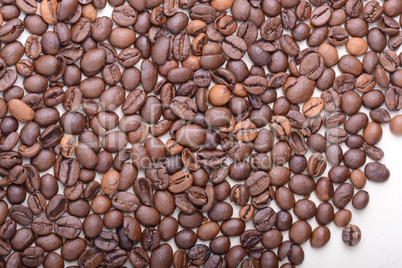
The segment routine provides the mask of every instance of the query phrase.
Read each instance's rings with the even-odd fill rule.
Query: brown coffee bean
[[[348,225],[352,217],[352,213],[348,210],[346,209],[342,209],[335,213],[334,222],[337,226],[342,227]]]
[[[307,165],[307,171],[310,176],[315,177],[319,176],[325,171],[326,167],[327,166],[326,161],[323,155],[319,153],[314,153],[309,159]]]
[[[358,244],[360,242],[361,238],[361,232],[358,226],[350,224],[348,224],[344,229],[342,234],[342,238],[345,244],[349,246],[354,246]]]
[[[17,99],[12,99],[8,104],[8,109],[12,116],[13,116],[18,120],[22,122],[27,122],[32,120],[35,116],[35,112],[26,104],[22,101]]]
[[[178,193],[183,192],[191,186],[193,182],[193,178],[191,174],[185,171],[179,171],[174,174],[170,177],[169,190],[170,191],[174,193]]]

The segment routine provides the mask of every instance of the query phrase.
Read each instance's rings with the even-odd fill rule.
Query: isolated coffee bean
[[[348,224],[344,229],[342,234],[342,238],[345,244],[349,246],[353,246],[357,245],[360,241],[361,237],[361,233],[360,229],[356,225]]]

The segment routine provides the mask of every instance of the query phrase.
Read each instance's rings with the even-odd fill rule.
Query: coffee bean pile
[[[385,154],[377,145],[382,137],[384,125],[388,123],[393,134],[402,135],[402,114],[391,119],[390,112],[402,109],[402,53],[398,52],[402,43],[402,0],[371,1],[349,0],[126,0],[0,0],[0,263],[0,267],[122,267],[130,265],[136,268],[193,267],[217,268],[232,267],[295,267],[304,261],[303,245],[309,242],[314,249],[325,246],[332,235],[327,225],[333,222],[343,229],[342,238],[347,246],[357,246],[362,236],[359,227],[351,224],[352,212],[345,207],[362,210],[369,204],[369,193],[363,189],[367,180],[376,183],[388,181],[391,172],[380,161]],[[314,220],[319,224],[313,231],[311,224]]]

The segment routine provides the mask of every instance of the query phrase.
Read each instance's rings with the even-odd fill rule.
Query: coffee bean
[[[289,182],[289,189],[294,193],[303,195],[307,195],[311,193],[314,189],[314,184],[312,179],[310,176],[303,174],[300,174],[292,176]]]
[[[230,197],[231,201],[238,205],[244,206],[248,202],[249,196],[249,191],[247,187],[243,185],[239,184],[233,186],[231,191],[230,193]]]
[[[399,58],[394,51],[386,50],[382,52],[379,57],[380,63],[384,69],[390,72],[392,72],[396,71],[399,64],[400,63]]]
[[[236,60],[238,60],[242,58],[246,52],[247,48],[247,46],[243,39],[239,37],[235,36],[229,36],[224,39],[222,45],[222,49],[225,54],[230,58]]]
[[[13,117],[22,122],[27,122],[32,120],[35,116],[35,112],[26,104],[22,101],[17,99],[13,99],[8,103],[8,107],[9,111]]]
[[[348,183],[344,183],[335,190],[333,198],[334,205],[339,208],[343,208],[350,202],[353,197],[354,190],[352,185]]]
[[[173,251],[170,245],[168,244],[162,244],[152,252],[150,259],[149,266],[167,267],[165,268],[170,267],[171,264],[173,260]]]
[[[326,245],[330,239],[331,235],[330,231],[327,227],[323,226],[319,226],[313,230],[310,242],[311,246],[315,248],[320,248]]]
[[[325,171],[326,167],[326,161],[323,155],[319,153],[314,153],[309,159],[307,163],[307,171],[310,176],[315,177],[319,176]]]
[[[56,220],[62,216],[67,210],[68,202],[66,198],[62,195],[54,195],[50,200],[46,208],[46,213],[47,217],[51,220]]]
[[[23,21],[17,18],[13,18],[6,23],[0,27],[0,41],[8,43],[14,41],[21,35],[24,30],[24,25]]]
[[[33,217],[33,213],[32,212],[29,208],[22,205],[14,205],[12,206],[11,206],[8,212],[11,219],[24,226],[25,226],[29,225],[32,221]]]
[[[331,11],[329,7],[327,6],[322,6],[315,8],[311,14],[311,21],[314,26],[322,26],[324,25],[330,20],[331,16]]]
[[[345,244],[349,246],[354,246],[358,244],[360,242],[361,238],[361,232],[359,227],[355,225],[349,224],[344,228],[344,229],[342,233],[342,238]]]
[[[272,228],[272,227],[275,223],[277,217],[275,212],[270,208],[265,208],[265,209],[258,211],[255,215],[253,221],[254,225],[257,230],[262,232],[267,231]]]
[[[188,253],[188,257],[191,263],[198,265],[205,263],[207,259],[208,259],[211,252],[210,251],[208,247],[204,245],[198,244],[191,248]]]
[[[288,55],[295,56],[300,52],[300,48],[299,46],[293,39],[290,35],[286,34],[285,34],[280,37],[279,42],[284,52],[288,54]]]
[[[1,245],[0,249],[1,247],[0,254],[2,256],[7,256],[11,253],[12,249],[11,245],[7,242],[3,240],[0,240],[0,245]]]
[[[82,224],[80,220],[77,218],[73,216],[66,216],[58,219],[55,223],[54,227],[57,234],[68,239],[73,239],[77,237],[80,233],[82,228]]]
[[[31,266],[37,266],[41,265],[44,261],[45,253],[42,247],[30,247],[26,249],[25,249],[22,254],[22,261],[24,265]]]
[[[4,222],[4,223],[0,229],[0,235],[1,239],[8,240],[13,237],[16,232],[16,222],[12,220],[8,220]]]
[[[293,224],[289,232],[289,236],[292,241],[298,244],[302,244],[306,242],[311,236],[312,230],[311,226],[307,222],[303,220],[299,220]]]
[[[304,76],[299,76],[298,78],[290,77],[288,77],[288,78],[283,86],[283,90],[285,95],[291,103],[295,104],[302,103],[306,101],[311,97],[315,83]],[[301,94],[301,88],[303,84],[304,86],[304,94]]]
[[[149,179],[145,178],[137,178],[134,182],[134,191],[139,198],[141,202],[147,205],[151,205],[154,201],[154,198],[152,190],[152,183]]]
[[[228,267],[237,267],[245,256],[247,255],[247,251],[245,249],[238,245],[231,247],[230,250],[226,253],[225,257],[225,261]]]
[[[28,206],[34,214],[40,214],[45,211],[46,205],[46,200],[44,196],[42,194],[38,193],[32,193],[28,198]]]
[[[246,180],[245,185],[248,189],[249,192],[251,196],[255,196],[260,194],[264,191],[266,190],[270,183],[270,180],[268,174],[262,171],[258,171],[254,173]]]
[[[129,253],[129,260],[132,265],[137,268],[144,267],[148,266],[150,259],[148,254],[145,250],[140,247],[134,247]]]

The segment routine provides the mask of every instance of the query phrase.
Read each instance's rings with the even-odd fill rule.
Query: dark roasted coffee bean
[[[311,14],[311,21],[314,26],[322,26],[324,25],[330,20],[331,16],[331,12],[330,7],[326,6],[322,6],[315,8]]]
[[[0,41],[9,43],[15,41],[21,34],[24,30],[24,25],[23,21],[17,18],[15,18],[10,20],[1,27],[0,28]]]
[[[254,216],[253,222],[255,227],[258,231],[263,232],[267,231],[273,227],[275,223],[277,215],[273,209],[268,207],[257,212]]]
[[[121,0],[110,0],[112,16],[97,17],[97,13],[107,5],[107,0],[43,0],[40,6],[32,0],[4,0],[0,9],[0,41],[4,42],[0,52],[0,117],[0,205],[0,256],[8,257],[7,263],[0,257],[0,266],[29,266],[62,267],[67,262],[78,261],[79,267],[121,267],[128,259],[133,267],[260,267],[277,267],[287,256],[288,262],[281,267],[292,267],[303,262],[305,254],[299,245],[309,240],[312,247],[320,248],[328,242],[331,232],[324,226],[334,221],[337,226],[345,226],[350,222],[351,212],[343,208],[350,203],[359,211],[369,204],[369,194],[362,190],[367,180],[383,182],[389,179],[391,173],[384,164],[373,161],[360,170],[368,157],[379,162],[385,154],[376,144],[382,139],[382,123],[391,123],[391,133],[402,134],[398,115],[392,119],[388,111],[400,110],[402,54],[396,53],[402,41],[398,1],[328,0],[241,0],[130,0],[127,6]],[[357,245],[361,235],[357,228],[349,225],[342,234],[347,245]],[[320,226],[313,230],[306,220],[315,217]],[[179,250],[174,253],[170,244],[160,244],[173,238]],[[321,203],[317,205],[307,197],[314,191]],[[241,244],[231,247],[230,238],[238,235]],[[233,217],[234,209],[227,199],[239,206],[238,218]],[[339,55],[336,46],[346,46],[347,55]],[[30,32],[25,41],[18,41],[25,28]],[[24,78],[23,87],[15,86],[19,74]],[[158,138],[169,132],[171,138],[164,143]],[[247,53],[253,65],[249,67],[242,59]],[[277,213],[270,207],[273,199],[281,210]],[[246,230],[246,222],[252,220],[255,230]],[[366,114],[360,111],[362,105],[370,111],[371,122]],[[290,241],[284,241],[281,232],[288,230]],[[292,209],[299,220],[294,223],[288,210]],[[327,177],[323,177],[328,161],[331,165]],[[304,40],[309,47],[301,50],[299,42]],[[60,114],[57,108],[60,103],[67,112]],[[324,92],[313,98],[315,87]],[[198,239],[210,242],[209,246],[196,243]],[[96,181],[96,172],[103,174],[101,182]],[[284,97],[278,97],[276,89],[282,88]],[[342,73],[337,76],[333,68],[336,64]],[[137,168],[145,170],[144,177],[139,177]],[[231,186],[228,179],[244,182]],[[177,220],[172,216],[177,206],[179,210]],[[19,19],[21,11],[27,14],[24,20]],[[370,28],[368,23],[377,23],[377,28]],[[322,125],[327,128],[324,135],[320,131]],[[51,167],[54,171],[39,176]],[[23,166],[23,157],[31,160]],[[125,115],[119,119],[118,108]],[[31,227],[17,229],[17,224]],[[123,214],[134,211],[135,217]],[[344,153],[341,143],[349,147]],[[304,195],[303,199],[297,200],[295,195]],[[135,67],[142,57],[141,68]],[[335,215],[333,205],[340,209]],[[307,159],[308,148],[313,152]],[[234,161],[226,163],[227,156]],[[60,254],[51,252],[60,248]],[[277,255],[271,250],[278,247]]]
[[[0,229],[0,238],[4,240],[8,240],[12,238],[15,235],[17,226],[15,221],[11,220],[8,220],[4,222]]]
[[[98,237],[94,240],[94,245],[100,249],[106,251],[111,251],[117,247],[118,245],[119,240],[117,234],[111,231],[102,231]]]
[[[83,254],[81,254],[78,260],[78,264],[81,265],[85,265],[89,264],[100,265],[100,264],[104,258],[104,256],[102,252],[98,249],[92,248],[85,250]]]
[[[286,117],[282,116],[274,116],[271,121],[270,126],[271,129],[274,134],[278,139],[283,140],[287,139],[287,138],[290,134],[291,129],[291,125],[289,121]]]
[[[269,41],[273,41],[280,38],[282,34],[283,30],[283,28],[282,23],[280,19],[275,17],[276,18],[271,18],[265,21],[261,26],[261,36],[264,40]]]
[[[132,265],[136,268],[141,268],[146,267],[149,265],[150,259],[148,254],[145,250],[140,247],[134,247],[129,253],[129,260]]]
[[[60,218],[55,222],[54,227],[57,234],[68,239],[73,239],[77,237],[80,233],[82,228],[82,224],[80,220],[77,218],[73,216],[66,216]]]
[[[365,167],[364,172],[367,178],[368,179],[377,182],[382,182],[387,181],[390,175],[389,170],[383,164],[376,162],[369,162]]]
[[[309,175],[313,177],[317,177],[321,175],[325,171],[326,167],[326,161],[323,155],[319,153],[314,153],[309,159],[307,163],[307,171]]]
[[[342,234],[342,238],[344,243],[349,246],[354,246],[358,244],[360,242],[361,238],[361,232],[359,227],[355,225],[350,224],[346,226],[345,226],[343,231]]]
[[[238,267],[240,264],[243,258],[247,255],[247,251],[239,245],[236,245],[229,250],[225,256],[225,261],[228,267]]]
[[[198,265],[204,264],[208,259],[210,255],[210,250],[207,246],[200,244],[198,244],[191,248],[188,253],[188,257],[191,263]]]
[[[32,221],[33,217],[33,213],[32,212],[29,208],[22,205],[12,205],[9,210],[9,214],[10,218],[14,220],[16,222],[24,226],[25,226],[29,225]]]
[[[22,261],[24,265],[31,266],[37,266],[41,265],[44,261],[45,256],[45,252],[43,248],[39,247],[30,247],[26,249],[25,249],[22,254]]]
[[[279,40],[280,45],[283,51],[289,55],[293,56],[297,56],[300,51],[300,47],[299,46],[290,35],[286,34],[285,34],[281,36]]]

